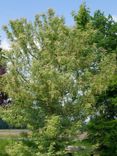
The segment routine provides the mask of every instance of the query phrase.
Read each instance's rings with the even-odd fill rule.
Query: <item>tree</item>
[[[93,116],[88,124],[89,140],[92,144],[98,144],[98,146],[96,150],[96,152],[103,156],[105,156],[116,155],[117,153],[117,119],[116,121],[117,115],[117,78],[116,76],[114,76],[112,81],[106,92],[99,96],[96,103],[96,112],[94,116]]]
[[[97,151],[102,155],[116,155],[117,146],[116,145],[116,139],[117,135],[116,130],[117,124],[116,120],[117,108],[116,104],[117,102],[116,95],[117,97],[116,89],[117,91],[117,83],[116,70],[113,76],[112,81],[110,81],[110,82],[107,89],[99,95],[97,93],[95,96],[95,101],[92,106],[92,108],[94,111],[90,116],[90,120],[87,126],[87,130],[89,135],[89,143],[95,144],[97,147]],[[77,28],[82,30],[83,29],[84,31],[84,25],[91,25],[92,29],[96,30],[96,32],[95,36],[92,40],[92,43],[96,43],[97,47],[101,47],[105,49],[107,52],[107,54],[111,53],[115,53],[115,59],[117,63],[117,57],[116,53],[117,53],[117,26],[117,22],[114,21],[111,15],[110,14],[107,18],[104,14],[104,13],[99,10],[98,10],[94,13],[94,17],[89,14],[89,10],[87,9],[86,5],[82,5],[82,6],[77,14],[75,14],[76,24]],[[84,21],[84,19],[89,19],[85,21],[83,26],[80,21]],[[112,141],[112,139],[114,144],[113,146]],[[117,64],[116,63],[116,68],[117,66]],[[83,8],[84,12],[82,10]]]
[[[76,23],[78,29],[85,29],[87,24],[88,24],[91,18],[89,9],[87,7],[85,3],[84,3],[82,4],[81,4],[80,8],[77,14],[73,12],[73,16]]]
[[[3,76],[6,72],[6,68],[5,59],[3,53],[2,48],[0,48],[0,105],[1,107],[6,106],[6,105],[8,102],[8,97],[6,93],[4,91],[3,79],[2,78]],[[9,127],[7,123],[0,118],[0,129],[8,128]]]
[[[117,108],[117,104],[116,106],[117,100],[117,82],[116,71],[114,72],[112,81],[110,81],[108,88],[100,95],[96,95],[95,98],[95,102],[93,105],[92,109],[94,109],[94,113],[90,116],[90,121],[88,125],[89,141],[90,143],[91,141],[94,146],[94,144],[98,144],[97,148],[97,152],[99,152],[101,156],[102,155],[108,156],[111,155],[116,155],[117,145],[116,140],[117,134],[116,130],[117,124],[116,120]],[[95,42],[96,43],[98,47],[102,47],[107,50],[107,54],[110,53],[115,53],[116,61],[117,63],[117,56],[116,58],[117,48],[117,33],[116,35],[117,29],[117,22],[114,21],[111,15],[107,17],[99,10],[94,13],[94,16],[90,17],[90,19],[89,23],[91,23],[93,27],[97,32],[93,42]],[[113,139],[113,143],[112,145],[112,141]],[[86,12],[88,12],[87,9]]]
[[[65,25],[64,19],[56,16],[53,10],[50,9],[47,14],[40,15],[36,15],[34,23],[30,23],[25,19],[10,21],[10,27],[5,26],[4,28],[11,43],[11,50],[7,53],[5,53],[9,66],[7,66],[8,72],[5,76],[5,89],[12,100],[12,103],[7,110],[4,110],[5,113],[4,118],[11,123],[18,125],[27,124],[27,127],[33,132],[31,136],[29,136],[29,141],[16,142],[12,149],[8,150],[9,154],[13,156],[17,155],[17,151],[20,150],[20,154],[25,156],[34,155],[36,156],[41,155],[47,156],[64,155],[64,149],[66,145],[74,143],[76,139],[71,140],[71,136],[76,137],[81,124],[92,112],[92,106],[95,101],[95,95],[99,95],[106,90],[115,70],[115,54],[108,54],[104,48],[97,46],[95,42],[92,42],[95,36],[96,32],[91,25],[86,24],[86,29],[77,29],[77,27],[70,28]]]
[[[117,137],[117,129],[116,131],[117,123],[116,117],[117,111],[117,104],[116,106],[117,100],[117,83],[116,70],[113,76],[113,78],[108,87],[108,89],[99,96],[97,97],[97,101],[94,108],[95,108],[95,116],[94,114],[88,126],[89,134],[90,138],[92,138],[92,142],[96,144],[98,143],[98,150],[101,156],[102,155],[108,156],[111,155],[116,155],[117,153],[117,143],[115,138]],[[93,23],[95,28],[98,29],[98,34],[95,36],[97,37],[96,39],[98,44],[106,49],[108,53],[115,53],[116,56],[116,54],[117,44],[116,46],[117,40],[117,33],[116,35],[117,29],[117,23],[113,20],[111,16],[105,17],[104,14],[99,11],[98,11],[94,14]],[[116,63],[117,61],[117,56],[116,58]],[[112,141],[113,139],[113,143],[112,145]],[[98,111],[98,115],[97,113]]]
[[[98,30],[97,33],[97,34],[95,38],[96,41],[99,46],[103,47],[109,51],[107,52],[115,52],[117,47],[116,42],[117,44],[117,33],[116,35],[117,29],[117,22],[114,21],[111,15],[110,15],[107,17],[99,10],[95,12],[93,17],[92,18],[92,22],[95,29]]]

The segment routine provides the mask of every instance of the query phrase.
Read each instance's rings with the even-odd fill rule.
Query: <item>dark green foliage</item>
[[[117,45],[117,22],[114,21],[111,15],[110,15],[107,17],[99,10],[95,12],[93,18],[92,16],[92,21],[91,21],[93,25],[94,29],[98,30],[97,31],[97,33],[95,39],[95,40],[98,45],[99,46],[103,47],[108,50],[109,53],[111,51],[112,53],[115,49],[116,51]]]
[[[117,144],[116,140],[117,136],[117,75],[117,68],[115,72],[113,75],[113,77],[109,84],[107,89],[100,95],[99,94],[95,94],[95,101],[92,106],[92,108],[94,112],[90,116],[90,120],[88,125],[87,126],[87,130],[89,134],[89,142],[97,146],[97,152],[101,155],[109,156],[112,155],[117,155]],[[104,14],[104,13],[99,10],[97,10],[94,14],[94,16],[89,16],[89,11],[83,3],[77,15],[77,17],[75,17],[76,21],[77,28],[82,30],[83,28],[84,30],[84,25],[89,24],[93,27],[91,28],[97,31],[96,32],[95,36],[92,40],[93,44],[95,42],[97,46],[97,47],[101,47],[105,49],[107,52],[106,54],[113,53],[115,53],[116,61],[117,63],[117,22],[114,21],[111,15],[110,14],[107,18]],[[96,73],[99,69],[92,67]],[[86,21],[82,25],[83,22],[81,21]]]
[[[97,152],[100,153],[101,156],[104,156],[117,155],[117,119],[116,121],[117,117],[117,77],[115,76],[114,76],[112,81],[106,92],[105,92],[100,96],[98,98],[95,107],[95,114],[92,116],[90,121],[87,126],[88,130],[89,138],[89,142],[90,142],[97,145]]]
[[[101,96],[96,97],[96,103],[94,107],[95,113],[92,117],[91,120],[88,125],[88,130],[90,138],[90,140],[93,144],[97,144],[97,152],[99,152],[101,156],[104,156],[117,155],[117,108],[117,75],[116,71],[115,74],[114,73],[113,78],[110,83],[107,90],[100,95]],[[105,17],[104,14],[99,11],[97,11],[94,15],[93,22],[94,28],[98,30],[97,32],[96,39],[98,46],[100,46],[104,47],[107,51],[109,53],[115,53],[116,55],[117,41],[117,23],[115,22],[114,21],[111,16]]]
[[[98,153],[102,156],[106,156],[115,155],[113,156],[117,155],[117,138],[116,140],[117,136],[117,121],[115,120],[105,120],[101,117],[96,117],[90,121],[88,125],[89,142],[93,144],[92,145],[96,144],[97,146],[94,152],[97,153]]]
[[[111,81],[110,85],[107,90],[107,91],[102,94],[102,95],[98,97],[96,105],[96,107],[100,115],[105,119],[109,120],[113,120],[117,118],[117,76],[115,76],[117,75],[113,76],[113,80]]]

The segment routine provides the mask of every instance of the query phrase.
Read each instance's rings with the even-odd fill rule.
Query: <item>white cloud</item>
[[[1,42],[1,48],[5,50],[10,50],[10,45],[7,39],[3,39]]]

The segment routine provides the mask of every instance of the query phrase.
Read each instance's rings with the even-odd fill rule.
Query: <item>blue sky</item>
[[[62,15],[65,17],[66,21],[67,24],[72,25],[73,23],[73,21],[71,15],[71,11],[73,10],[77,11],[78,10],[80,5],[82,2],[82,0],[0,0],[0,35],[2,40],[4,40],[5,36],[5,34],[2,30],[2,25],[7,24],[10,19],[14,19],[18,18],[25,17],[29,20],[33,20],[35,14],[45,12],[49,9],[47,8],[52,8],[56,11],[57,15]],[[90,8],[92,14],[95,10],[100,9],[105,12],[105,15],[108,15],[109,13],[114,16],[117,17],[117,0],[85,0],[88,7]]]

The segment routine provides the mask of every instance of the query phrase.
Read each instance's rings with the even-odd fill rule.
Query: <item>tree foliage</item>
[[[96,104],[96,96],[101,94],[106,91],[113,77],[116,67],[116,59],[114,53],[108,53],[106,49],[95,41],[98,30],[94,29],[93,23],[89,20],[89,13],[83,4],[78,14],[78,18],[75,17],[76,25],[71,28],[66,25],[63,18],[56,16],[53,10],[49,9],[47,14],[37,15],[33,23],[29,22],[24,18],[19,20],[11,21],[10,22],[9,26],[3,26],[11,43],[11,49],[5,54],[7,58],[7,73],[4,77],[5,81],[5,90],[12,100],[12,102],[8,109],[2,109],[2,113],[5,119],[11,123],[17,125],[25,125],[33,132],[28,139],[32,141],[17,142],[12,149],[8,150],[10,155],[17,155],[16,151],[20,150],[20,155],[38,155],[46,156],[64,155],[65,147],[66,146],[78,140],[71,137],[76,138],[82,124],[90,114],[91,116],[94,112],[93,106]],[[77,24],[82,26],[77,28]],[[85,25],[84,29],[81,28]]]
[[[97,145],[97,152],[101,155],[109,156],[112,155],[116,155],[117,153],[117,141],[116,143],[117,131],[116,129],[117,125],[117,78],[116,73],[117,75],[117,63],[116,66],[116,70],[111,81],[110,82],[107,89],[100,95],[96,95],[96,100],[94,105],[93,106],[94,111],[93,115],[91,115],[90,121],[88,125],[89,141],[90,142]],[[114,21],[111,15],[107,17],[99,10],[94,13],[94,15],[91,19],[91,23],[93,24],[93,28],[97,30],[97,32],[94,40],[97,44],[97,46],[102,47],[107,50],[107,53],[115,53],[116,64],[117,62],[117,22]],[[112,141],[113,139],[113,143],[112,145]]]
[[[89,142],[93,143],[91,144],[96,144],[98,145],[96,151],[96,152],[100,153],[100,155],[105,156],[116,155],[117,153],[117,139],[116,141],[117,133],[117,119],[116,121],[117,115],[117,77],[115,76],[114,76],[112,81],[107,90],[98,97],[95,107],[95,113],[88,124]]]

